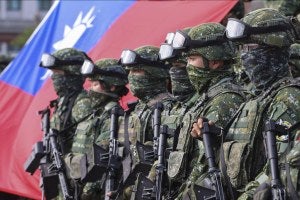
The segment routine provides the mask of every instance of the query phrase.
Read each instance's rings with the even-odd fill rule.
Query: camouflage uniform
[[[139,163],[139,159],[136,153],[137,151],[136,142],[152,146],[153,142],[152,111],[157,102],[163,103],[164,109],[161,114],[161,124],[167,124],[171,128],[175,127],[176,119],[172,119],[168,117],[175,101],[167,90],[167,80],[169,76],[168,69],[162,62],[158,60],[158,56],[159,48],[152,46],[143,46],[134,50],[134,52],[144,59],[151,60],[155,65],[145,63],[137,61],[136,64],[126,65],[126,69],[130,71],[128,78],[129,82],[129,87],[134,96],[140,99],[130,115],[128,124],[129,134],[132,161],[130,168],[131,166],[133,171]],[[141,70],[145,73],[142,75],[138,75],[134,74],[134,70]],[[125,195],[129,198],[131,191],[127,191]]]
[[[85,79],[80,73],[81,64],[76,65],[58,66],[57,65],[58,69],[65,71],[64,75],[53,73],[51,76],[53,83],[54,88],[58,96],[54,103],[55,107],[53,115],[51,118],[50,124],[51,128],[58,129],[56,130],[61,131],[72,125],[75,125],[66,131],[59,138],[63,154],[70,152],[71,146],[73,142],[73,137],[76,127],[76,123],[82,118],[91,112],[90,100],[86,92],[83,88],[83,84]],[[63,60],[70,60],[74,58],[78,58],[82,60],[82,61],[88,57],[84,53],[72,48],[68,48],[57,51],[52,55],[57,58]]]
[[[298,198],[300,195],[300,184],[299,179],[300,175],[299,171],[300,165],[299,166],[300,160],[300,132],[298,131],[294,139],[291,143],[291,149],[286,156],[286,161],[284,156],[280,156],[281,160],[279,160],[279,164],[281,183],[286,186],[288,185],[287,177],[286,172],[286,162],[289,167],[292,185],[296,191]],[[254,181],[252,181],[246,185],[245,192],[237,199],[242,200],[249,200],[254,199],[259,200],[257,199],[266,200],[271,198],[270,178],[270,174],[269,167],[270,166],[266,165],[261,173],[256,177]],[[263,183],[267,183],[266,188],[259,188]],[[286,188],[288,192],[291,191],[291,188]]]
[[[201,177],[206,171],[206,163],[203,162],[204,152],[202,141],[193,140],[190,134],[191,128],[195,120],[199,117],[205,117],[211,120],[215,120],[218,126],[225,127],[233,116],[238,107],[244,100],[243,93],[238,86],[233,83],[233,75],[231,69],[230,62],[235,56],[235,49],[232,43],[224,40],[221,44],[217,42],[217,38],[223,34],[225,27],[217,23],[205,23],[192,28],[188,34],[192,40],[206,40],[215,39],[215,43],[200,47],[193,47],[188,51],[188,55],[200,55],[204,61],[204,68],[199,68],[189,64],[187,66],[188,75],[197,92],[193,97],[198,99],[185,115],[182,121],[183,125],[180,130],[177,148],[177,151],[170,153],[168,172],[170,180],[180,183],[184,183],[181,187],[177,199],[187,198],[196,199],[192,189],[194,184],[201,184]],[[215,70],[209,69],[208,64],[212,61],[224,61],[224,65]]]
[[[300,100],[299,81],[291,79],[288,68],[289,46],[293,43],[294,35],[290,26],[288,19],[277,11],[272,9],[260,9],[250,13],[241,20],[250,26],[255,27],[275,26],[279,23],[288,25],[285,31],[277,30],[277,32],[270,31],[262,34],[252,34],[240,41],[245,44],[254,43],[259,45],[255,48],[250,50],[242,55],[242,61],[246,72],[259,95],[241,106],[227,134],[224,149],[225,159],[227,166],[227,172],[230,178],[231,183],[238,192],[243,192],[245,187],[248,182],[254,180],[265,164],[266,160],[263,143],[263,135],[262,133],[265,122],[270,119],[280,123],[292,125],[300,121]],[[285,140],[282,141],[277,141],[280,146],[279,153],[286,152]]]
[[[72,179],[77,180],[81,178],[80,162],[86,153],[87,155],[88,162],[92,162],[93,143],[94,143],[108,150],[108,145],[110,126],[111,109],[116,106],[120,107],[118,101],[122,96],[127,94],[128,90],[125,86],[127,83],[127,75],[125,70],[119,65],[117,59],[102,59],[95,62],[96,69],[104,70],[112,74],[117,72],[124,75],[124,77],[117,77],[99,74],[97,71],[89,75],[91,81],[100,81],[104,88],[103,92],[90,90],[88,94],[92,101],[91,103],[93,110],[85,120],[78,124],[75,134],[74,141],[72,148],[72,152],[65,157],[65,162],[66,162]],[[80,199],[86,200],[103,198],[103,192],[101,187],[101,183],[87,183],[82,190],[82,184],[78,181],[79,189],[84,191],[77,191],[81,195]],[[114,91],[110,90],[113,86],[117,87]]]
[[[73,141],[74,134],[76,127],[80,120],[91,112],[91,106],[90,108],[91,101],[83,87],[85,79],[80,72],[80,68],[84,60],[85,59],[89,59],[85,53],[72,48],[67,48],[58,51],[53,54],[55,60],[54,65],[46,68],[53,70],[53,74],[51,76],[53,83],[54,88],[58,96],[57,99],[52,101],[50,107],[54,106],[54,111],[52,116],[50,120],[50,127],[59,131],[58,139],[58,143],[63,156],[70,152]],[[72,62],[72,64],[59,64],[58,60],[65,62]],[[64,72],[64,74],[59,73],[54,70],[60,70]],[[62,199],[62,194],[60,193],[57,199]],[[44,68],[46,66],[40,65]]]

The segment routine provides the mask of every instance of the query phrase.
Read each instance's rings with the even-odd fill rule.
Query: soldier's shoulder
[[[289,102],[295,104],[297,104],[299,107],[300,99],[300,87],[298,86],[288,86],[278,90],[278,91],[274,97],[274,101],[284,102],[288,103]]]
[[[240,103],[244,102],[244,97],[238,93],[231,91],[232,92],[228,91],[225,91],[227,92],[220,93],[216,96],[213,98],[212,98],[211,102],[216,102],[214,103],[222,102],[227,103],[225,102],[232,103]]]

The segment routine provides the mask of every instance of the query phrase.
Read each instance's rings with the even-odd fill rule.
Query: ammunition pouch
[[[182,151],[174,151],[170,153],[168,161],[168,168],[167,173],[169,178],[173,181],[180,181],[184,179],[186,175],[187,165],[186,161],[187,157],[187,153]]]
[[[235,141],[229,141],[231,142],[226,142],[223,144],[225,161],[227,166],[227,171],[229,178],[230,176],[230,181],[235,188],[239,189],[239,187],[247,184],[248,183],[248,179],[246,170],[247,168],[246,163],[247,165],[247,159],[249,156],[248,143],[237,142]]]

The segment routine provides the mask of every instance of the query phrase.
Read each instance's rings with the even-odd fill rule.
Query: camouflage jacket
[[[231,125],[226,138],[226,142],[223,144],[226,164],[227,164],[227,172],[230,178],[231,183],[238,191],[243,192],[243,189],[248,182],[254,180],[254,179],[262,169],[266,162],[266,159],[263,142],[263,137],[262,130],[266,121],[272,119],[278,123],[282,123],[290,126],[300,121],[300,98],[299,81],[286,78],[284,78],[275,83],[269,89],[259,96],[241,105],[241,107],[235,119]],[[284,152],[287,146],[285,142],[281,142],[279,146],[279,152]]]
[[[287,187],[288,183],[287,182],[286,168],[286,164],[288,164],[290,172],[291,181],[294,188],[297,194],[298,198],[300,197],[300,170],[299,172],[300,166],[300,132],[298,128],[298,131],[295,136],[294,140],[290,143],[291,147],[290,151],[285,152],[280,155],[279,160],[279,165],[281,182],[285,187],[287,194],[288,198],[290,198],[291,192],[291,188]],[[257,189],[260,185],[264,183],[268,183],[270,185],[271,180],[268,162],[264,167],[263,172],[262,172],[256,177],[254,181],[252,181],[246,185],[245,190],[245,192],[237,199],[240,200],[252,200]],[[265,191],[265,193],[269,192],[271,191]],[[269,190],[271,189],[270,187]]]
[[[174,181],[185,182],[181,187],[181,191],[177,199],[181,199],[192,183],[200,184],[202,175],[206,172],[205,170],[207,166],[205,162],[203,142],[192,139],[190,132],[194,121],[199,117],[205,117],[210,120],[215,121],[218,126],[225,128],[232,118],[237,110],[240,104],[244,102],[244,94],[241,88],[233,83],[231,78],[224,78],[216,84],[208,88],[203,94],[199,95],[198,101],[194,105],[186,114],[183,119],[183,126],[180,131],[177,148],[175,152],[170,154],[168,170],[168,175],[170,179]]]
[[[298,82],[281,88],[277,92],[270,105],[268,109],[267,115],[264,119],[268,118],[272,119],[289,127],[300,121],[300,96],[299,79]],[[280,174],[282,183],[287,187],[286,170],[285,163],[287,162],[289,164],[292,183],[295,189],[298,193],[298,197],[300,196],[299,191],[300,180],[299,178],[300,174],[299,169],[299,139],[300,133],[298,127],[295,132],[292,132],[291,144],[291,148],[289,151],[288,144],[286,138],[277,138],[277,149],[278,153]],[[238,199],[253,199],[253,195],[255,191],[258,186],[265,182],[269,183],[270,179],[269,164],[267,163],[264,167],[262,171],[254,180],[247,184],[245,188],[245,192]],[[286,187],[288,194],[289,196],[289,188]]]
[[[59,137],[59,143],[61,147],[63,154],[70,152],[73,141],[74,132],[79,121],[90,113],[92,109],[91,106],[91,101],[85,90],[79,93],[72,93],[68,96],[59,97],[55,102],[57,102],[55,106],[53,114],[50,121],[50,127],[58,130],[59,131],[65,130]]]

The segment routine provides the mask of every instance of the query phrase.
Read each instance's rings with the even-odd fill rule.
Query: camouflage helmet
[[[251,26],[252,27],[264,27],[280,25],[287,25],[287,27],[291,27],[290,29],[287,28],[282,31],[278,32],[278,31],[267,33],[254,34],[250,35],[250,42],[272,46],[281,47],[287,47],[291,45],[294,41],[295,37],[293,30],[292,31],[292,26],[289,19],[278,11],[274,9],[268,8],[263,8],[250,12],[241,20],[245,23]]]
[[[236,54],[235,48],[232,42],[228,41],[226,41],[220,44],[208,45],[209,46],[191,48],[188,53],[189,54],[199,54],[209,60],[230,60],[234,58]],[[216,38],[220,38],[223,37],[225,31],[225,27],[219,23],[204,23],[194,27],[190,30],[188,34],[192,40],[212,40]]]
[[[81,75],[80,71],[82,64],[85,59],[90,59],[84,52],[73,48],[66,48],[59,50],[54,53],[52,55],[61,60],[67,61],[65,60],[75,60],[82,61],[82,63],[79,62],[79,64],[73,65],[67,65],[55,66],[59,68],[56,69],[60,69],[67,72],[71,74],[77,75]]]
[[[117,59],[107,58],[103,58],[105,59],[101,59],[95,62],[95,67],[102,70],[106,71],[112,74],[116,73],[122,75],[124,75],[124,77],[116,76],[109,76],[97,74],[94,74],[91,79],[94,80],[99,80],[104,81],[104,82],[109,84],[110,85],[120,86],[124,86],[128,83],[127,74],[124,68],[119,64]]]
[[[145,45],[147,46],[142,46],[133,50],[140,56],[145,59],[151,60],[152,61],[156,61],[160,62],[159,59],[159,48],[155,46]],[[150,75],[154,77],[161,78],[165,78],[169,77],[169,75],[167,67],[163,68],[163,63],[161,63],[161,67],[153,66],[142,64],[138,64],[138,67],[142,68],[146,72]]]

